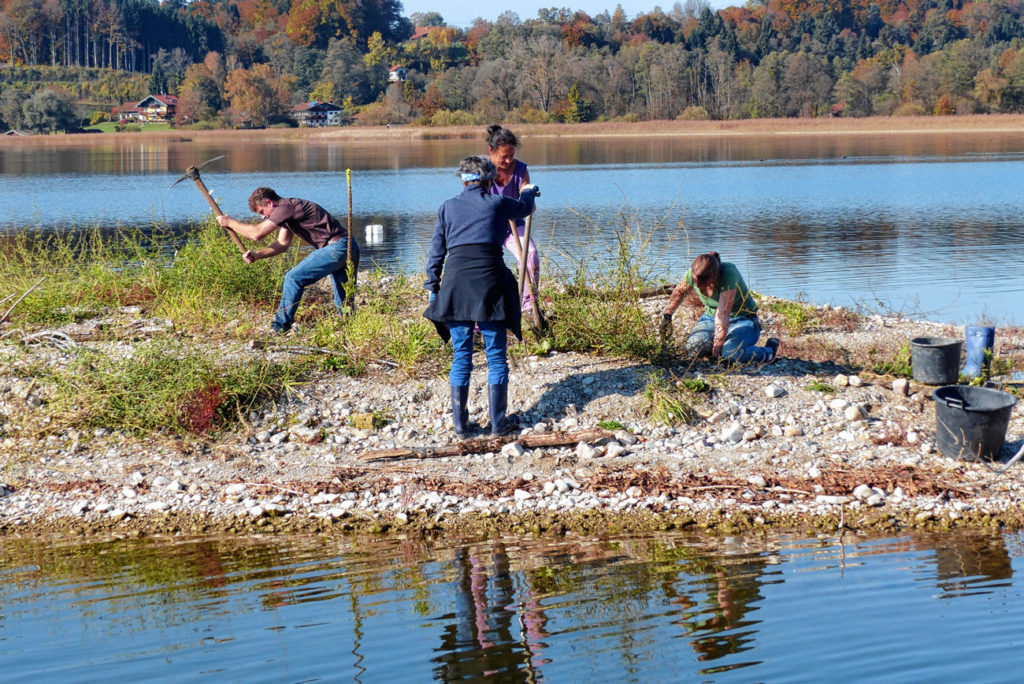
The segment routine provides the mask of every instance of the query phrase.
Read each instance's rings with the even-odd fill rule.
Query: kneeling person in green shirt
[[[756,346],[762,330],[757,314],[758,307],[737,268],[732,263],[722,262],[717,252],[709,252],[698,256],[679,284],[673,291],[662,315],[662,336],[670,335],[672,316],[690,289],[694,288],[706,311],[698,320],[686,341],[686,352],[693,357],[707,355],[738,363],[772,363],[776,360],[780,343],[779,338],[769,338],[763,347]]]

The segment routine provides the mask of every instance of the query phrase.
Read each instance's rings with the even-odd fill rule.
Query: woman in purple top
[[[491,185],[491,193],[519,199],[522,186],[530,183],[529,172],[525,163],[514,158],[519,144],[515,134],[499,125],[495,124],[488,127],[487,132],[488,157],[498,171]],[[539,283],[539,254],[531,238],[528,250],[527,276],[531,287],[523,288],[522,310],[526,311],[532,308],[531,288],[536,293]],[[515,255],[518,263],[522,260],[518,245],[525,233],[525,222],[521,219],[516,221],[516,227],[520,240],[510,232],[503,246]]]

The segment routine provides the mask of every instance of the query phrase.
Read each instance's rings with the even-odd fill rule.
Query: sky
[[[477,17],[493,21],[504,11],[511,9],[523,20],[536,18],[538,9],[554,7],[560,8],[565,7],[575,10],[582,10],[592,16],[607,10],[612,13],[617,5],[621,5],[627,17],[631,19],[640,14],[649,12],[656,6],[660,6],[663,11],[669,11],[677,0],[619,0],[574,0],[564,1],[524,0],[511,5],[496,3],[489,5],[477,5],[466,0],[401,0],[404,8],[404,15],[409,16],[414,13],[439,12],[449,26],[468,28]],[[732,5],[742,5],[744,0],[735,0],[731,3],[724,0],[711,0],[710,5],[714,8],[721,8]]]

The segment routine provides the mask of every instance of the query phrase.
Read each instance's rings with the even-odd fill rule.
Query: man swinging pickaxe
[[[193,180],[198,188],[205,198],[214,214],[215,217],[223,214],[216,202],[207,189],[199,174],[199,170],[213,162],[224,158],[224,154],[210,159],[198,166],[189,166],[186,170],[183,176],[170,185],[170,189],[183,180],[188,179]],[[231,228],[224,227],[225,232],[231,237],[234,243],[243,254],[247,253],[247,248],[243,245],[238,236]]]

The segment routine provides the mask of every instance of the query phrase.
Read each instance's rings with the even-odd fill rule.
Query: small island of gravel
[[[653,330],[635,333],[651,345],[638,354],[580,344],[583,323],[559,307],[560,295],[580,303],[580,292],[556,283],[546,297],[554,336],[532,335],[511,350],[510,403],[527,425],[522,434],[458,442],[451,431],[446,370],[447,349],[422,335],[421,303],[405,277],[371,272],[360,274],[360,312],[344,325],[327,314],[327,292],[310,297],[309,318],[298,334],[273,338],[225,308],[209,329],[190,330],[171,318],[154,297],[125,298],[58,324],[9,321],[0,333],[0,534],[120,536],[166,533],[469,531],[504,533],[699,528],[730,531],[758,528],[876,529],[889,532],[912,526],[1019,526],[1024,499],[1020,467],[947,458],[934,449],[935,413],[930,388],[907,379],[907,342],[916,336],[963,336],[955,326],[760,297],[765,331],[783,339],[780,361],[765,367],[729,367],[681,358],[677,350],[656,348],[653,316],[664,304],[664,290],[631,291],[625,309]],[[210,382],[161,427],[135,426],[124,412],[99,411],[85,398],[116,391],[99,376],[150,363],[154,344],[162,361],[193,353],[249,368],[300,364],[300,370],[259,389],[227,413]],[[365,325],[377,309],[404,332],[377,331],[408,348],[358,347],[355,334],[337,329]],[[1024,333],[1016,328],[999,328],[995,365],[1005,371],[1019,364]],[[477,373],[470,396],[471,419],[486,423],[486,387]],[[1008,460],[1024,439],[1024,418],[1012,415],[1002,461]],[[600,318],[606,297],[594,297],[595,308],[573,314]],[[678,315],[677,337],[690,322]],[[212,378],[230,374],[216,365]],[[581,348],[564,349],[568,336]]]

